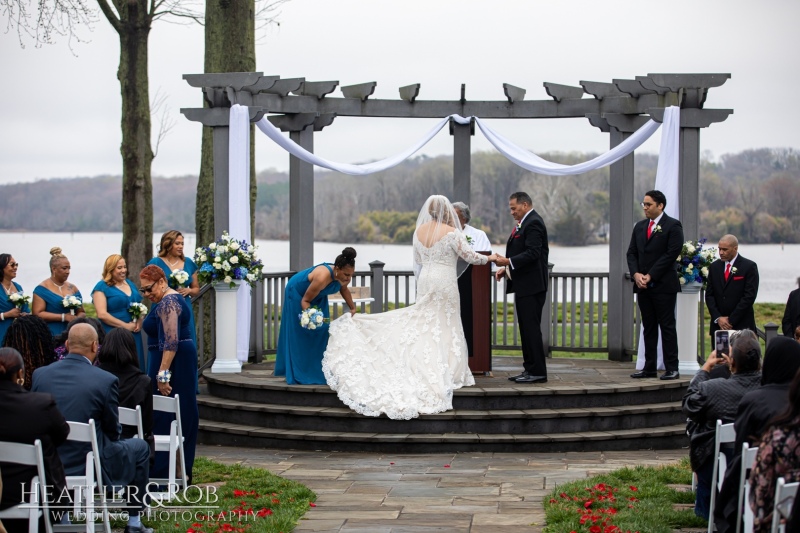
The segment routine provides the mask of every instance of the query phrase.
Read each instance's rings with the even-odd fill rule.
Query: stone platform
[[[505,379],[521,370],[521,357],[494,357],[492,377],[476,376],[476,386],[458,389],[454,394],[454,410],[405,421],[360,416],[347,408],[327,386],[287,385],[284,380],[273,376],[272,363],[246,365],[241,374],[213,374],[206,370],[207,392],[198,397],[200,412],[200,442],[207,444],[313,450],[362,451],[398,453],[604,451],[611,450],[677,449],[688,445],[680,402],[691,376],[672,381],[652,379],[634,380],[628,376],[634,369],[634,364],[599,360],[557,358],[548,360],[549,381],[545,384],[518,384]]]

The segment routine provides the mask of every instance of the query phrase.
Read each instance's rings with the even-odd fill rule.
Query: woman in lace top
[[[394,419],[407,419],[452,409],[453,390],[475,384],[467,362],[467,346],[460,316],[460,299],[457,284],[459,258],[473,265],[496,261],[497,255],[486,256],[474,252],[465,237],[452,205],[445,196],[430,196],[422,207],[413,239],[414,269],[416,276],[416,303],[407,307],[379,314],[347,314],[331,323],[328,346],[323,359],[323,371],[328,384],[345,404],[358,413],[369,416],[385,415]]]
[[[179,395],[181,422],[183,433],[186,468],[190,483],[197,439],[199,416],[196,399],[197,385],[197,349],[191,334],[191,316],[185,299],[177,292],[169,287],[164,271],[156,265],[148,265],[140,273],[140,292],[154,304],[141,325],[148,337],[148,374],[153,382],[153,394],[175,397]],[[169,434],[170,425],[174,417],[162,412],[153,412],[153,434]],[[150,476],[157,478],[167,478],[168,458],[166,452],[158,452]]]
[[[773,421],[761,439],[757,455],[750,478],[751,488],[749,501],[754,513],[754,533],[770,532],[775,504],[775,491],[777,480],[782,476],[787,483],[800,482],[800,372],[794,378],[788,395],[789,407]]]

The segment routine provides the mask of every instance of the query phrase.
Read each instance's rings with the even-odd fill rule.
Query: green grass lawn
[[[690,485],[691,481],[691,469],[687,458],[677,464],[658,467],[645,467],[625,468],[609,473],[569,483],[556,487],[544,502],[547,526],[543,529],[545,533],[597,532],[610,533],[634,532],[649,533],[671,533],[675,528],[706,527],[708,522],[694,515],[693,509],[675,510],[673,504],[690,504],[694,502],[694,492],[682,492],[668,486],[672,484]]]
[[[236,465],[224,465],[199,456],[193,466],[194,486],[202,488],[202,492],[193,486],[187,491],[185,501],[181,502],[174,500],[163,507],[154,509],[157,518],[145,520],[146,524],[161,533],[289,533],[309,508],[315,506],[316,494],[302,484],[276,476],[265,470]],[[197,508],[207,504],[208,508]],[[210,489],[212,497],[207,497]]]

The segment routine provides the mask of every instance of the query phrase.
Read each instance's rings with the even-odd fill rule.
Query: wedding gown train
[[[393,419],[410,419],[422,414],[432,414],[452,409],[452,396],[455,389],[476,384],[468,366],[467,346],[461,322],[456,264],[459,257],[472,264],[486,264],[487,257],[473,252],[462,232],[456,231],[446,234],[430,247],[425,247],[415,236],[413,246],[416,263],[423,265],[417,281],[416,303],[407,307],[379,314],[346,314],[331,323],[329,342],[322,361],[322,367],[327,383],[347,406],[365,416],[378,416],[382,413]]]

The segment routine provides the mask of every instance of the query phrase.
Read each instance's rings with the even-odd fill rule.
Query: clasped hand
[[[651,276],[649,274],[635,273],[633,279],[639,289],[646,289],[651,280]]]

